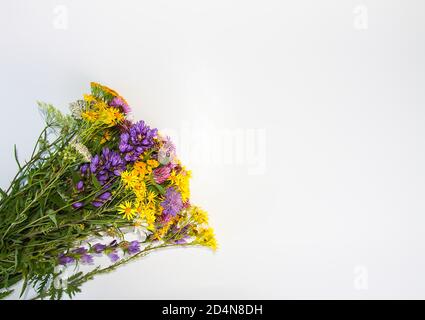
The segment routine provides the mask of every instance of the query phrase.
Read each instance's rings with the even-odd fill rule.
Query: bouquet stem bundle
[[[216,242],[213,231],[209,226],[206,212],[190,203],[189,179],[190,173],[177,158],[172,142],[142,121],[133,124],[128,118],[130,108],[124,98],[108,87],[92,82],[90,94],[70,105],[71,115],[64,115],[49,104],[38,103],[45,118],[46,126],[39,135],[29,160],[24,163],[19,162],[16,147],[14,154],[19,169],[7,190],[0,189],[0,299],[12,294],[15,283],[22,282],[21,295],[30,287],[36,288],[37,298],[61,299],[64,293],[71,297],[81,290],[81,285],[98,274],[109,272],[126,263],[161,248],[180,246],[204,246],[216,249]],[[86,272],[78,272],[66,279],[67,285],[63,287],[63,267],[81,264],[93,265],[93,270]],[[110,258],[112,264],[103,268],[96,262],[102,254]],[[128,239],[133,235],[138,235],[136,240]]]

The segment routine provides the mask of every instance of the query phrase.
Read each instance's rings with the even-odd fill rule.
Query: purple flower
[[[87,251],[88,250],[83,247],[78,247],[80,248],[77,248],[73,250],[72,249],[72,253],[81,255],[86,253]]]
[[[81,202],[75,202],[77,203],[73,203],[72,206],[74,209],[79,209],[83,207],[85,205]]]
[[[171,171],[170,167],[166,166],[164,166],[153,170],[153,176],[156,183],[161,184],[167,180],[170,177]]]
[[[79,191],[83,191],[84,189],[84,183],[83,181],[79,181],[76,185],[76,189]]]
[[[98,208],[104,205],[106,201],[111,200],[109,199],[113,196],[112,195],[110,192],[106,192],[102,194],[96,199],[96,200],[92,202],[92,205],[97,208]]]
[[[180,212],[183,207],[182,199],[180,193],[176,191],[173,187],[169,187],[166,192],[165,199],[161,204],[163,208],[163,213],[166,215],[170,215],[175,216]]]
[[[98,254],[103,252],[106,248],[106,245],[100,244],[101,243],[96,243],[96,244],[92,246],[92,250],[96,253]]]
[[[168,136],[164,139],[162,139],[163,143],[161,147],[158,152],[157,159],[161,164],[166,165],[170,163],[172,164],[172,161],[175,157],[176,149],[170,138]]]
[[[104,204],[104,202],[97,201],[93,201],[91,204],[96,208],[99,208],[103,206]]]
[[[111,197],[112,196],[111,192],[106,192],[104,193],[98,197],[98,199],[104,201],[108,201]]]
[[[87,254],[83,254],[80,259],[81,262],[86,264],[90,264],[93,263],[93,257],[91,255]]]
[[[104,185],[113,178],[120,175],[127,168],[125,163],[119,154],[106,148],[105,147],[100,155],[95,155],[92,160],[90,164],[90,170],[92,174],[94,174],[101,185]]]
[[[116,251],[114,251],[110,253],[109,252],[108,256],[112,262],[115,262],[119,260],[120,259]]]
[[[110,106],[114,107],[118,107],[126,114],[130,113],[131,112],[131,108],[119,97],[114,97],[109,103]]]
[[[140,121],[130,127],[129,131],[125,132],[121,134],[121,138],[119,146],[120,151],[125,154],[124,159],[129,162],[135,162],[143,152],[150,148],[154,147],[154,139],[157,134],[157,129],[150,129],[150,127],[146,125],[144,121]]]
[[[58,260],[59,264],[64,265],[74,262],[76,260],[73,257],[67,256],[64,254],[60,254],[58,258]]]
[[[176,244],[186,244],[187,242],[188,241],[184,238],[176,240],[173,242]]]
[[[80,168],[80,172],[82,176],[86,176],[90,167],[89,164],[83,164]]]
[[[135,254],[139,252],[140,250],[140,245],[139,241],[136,240],[131,242],[130,243],[128,247],[128,252],[131,254]]]

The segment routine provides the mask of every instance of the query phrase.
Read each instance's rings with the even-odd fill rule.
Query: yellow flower
[[[88,102],[96,102],[96,98],[94,96],[86,94],[83,95],[85,101]]]
[[[191,210],[191,214],[194,221],[198,224],[203,224],[208,223],[208,217],[207,212],[198,207],[192,207]]]
[[[109,131],[105,131],[103,136],[100,142],[100,144],[104,144],[105,143],[111,139],[111,135]]]
[[[187,171],[183,168],[178,174],[174,171],[173,171],[168,179],[170,181],[171,181],[172,185],[176,186],[178,190],[181,194],[182,195],[182,199],[185,203],[190,197],[190,189],[189,184],[191,176],[191,172]]]
[[[215,237],[214,232],[212,228],[204,228],[206,229],[201,229],[196,240],[195,240],[197,244],[208,247],[215,251],[216,251],[218,246]]]
[[[137,175],[135,175],[133,171],[123,171],[121,175],[121,179],[127,189],[130,189],[135,187],[138,181]]]
[[[118,212],[121,214],[123,214],[123,218],[124,218],[128,220],[132,220],[135,215],[136,211],[131,202],[132,201],[125,201],[125,202],[119,205],[118,208]]]
[[[155,223],[156,217],[155,212],[155,208],[151,206],[146,206],[141,202],[140,201],[137,207],[137,212],[139,213],[139,217],[142,221],[146,223],[146,226],[148,230],[153,231],[155,228]]]
[[[99,105],[99,109],[102,109],[101,113],[100,118],[102,122],[106,124],[111,126],[121,122],[124,120],[124,116],[117,108],[109,107],[104,108],[102,105]]]
[[[95,89],[97,89],[103,91],[103,92],[111,95],[115,97],[119,97],[124,103],[128,105],[127,101],[115,91],[112,89],[111,89],[108,87],[95,82],[91,82],[91,86],[92,90]]]
[[[157,230],[156,231],[153,237],[155,238],[153,239],[159,240],[163,238],[168,232],[170,228],[174,221],[172,218],[169,222],[164,225],[161,229]]]
[[[146,163],[142,162],[143,161],[139,161],[135,163],[134,166],[133,170],[139,175],[142,177],[146,175],[148,172],[146,167]]]
[[[150,171],[155,168],[159,166],[159,162],[153,159],[149,159],[151,160],[147,160],[147,164],[149,167],[148,171],[149,170]]]
[[[138,200],[142,200],[145,199],[146,195],[146,184],[142,181],[138,181],[138,183],[133,186],[133,191],[136,196]]]
[[[156,193],[152,192],[154,191],[149,191],[147,195],[147,199],[146,199],[149,205],[150,204],[155,205],[157,201],[156,197],[157,197]]]
[[[94,122],[95,121],[99,118],[99,114],[97,112],[93,111],[86,111],[81,114],[82,118],[90,122]]]

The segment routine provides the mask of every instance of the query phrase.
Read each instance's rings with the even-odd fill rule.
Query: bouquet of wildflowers
[[[12,292],[18,282],[22,284],[21,295],[30,287],[36,290],[37,298],[60,299],[65,293],[71,297],[81,290],[81,285],[98,274],[109,272],[117,267],[160,248],[180,246],[203,246],[217,249],[213,230],[209,227],[207,213],[190,202],[189,181],[191,174],[176,157],[175,148],[169,138],[162,135],[143,121],[135,122],[129,121],[130,108],[126,101],[115,91],[96,83],[91,83],[91,93],[70,105],[71,115],[64,115],[49,104],[38,103],[47,124],[37,140],[29,161],[20,163],[15,147],[15,158],[19,169],[7,190],[0,189],[0,298],[4,298]],[[63,266],[92,265],[90,271],[84,272],[78,270],[63,283]],[[106,267],[97,262],[101,256],[107,256],[111,261]]]

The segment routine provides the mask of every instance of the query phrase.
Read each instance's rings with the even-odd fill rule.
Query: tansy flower
[[[97,120],[99,116],[99,114],[97,112],[93,111],[86,111],[81,114],[81,115],[83,119],[89,121],[89,122],[93,122]]]
[[[92,102],[96,102],[96,98],[94,96],[86,94],[83,95],[85,101],[90,102],[88,103]]]
[[[139,161],[135,163],[134,166],[133,170],[142,177],[148,173],[146,166],[146,163],[142,162],[143,161]]]
[[[195,240],[197,244],[204,246],[209,247],[213,250],[217,250],[217,243],[215,237],[214,232],[212,228],[204,228],[206,229],[201,229],[198,236],[196,240]]]
[[[137,199],[141,200],[145,199],[146,195],[146,185],[143,181],[139,181],[133,188],[133,191],[137,198]]]
[[[105,143],[111,139],[111,135],[109,131],[105,131],[105,132],[100,142],[100,144],[104,144]]]
[[[207,212],[198,207],[192,207],[191,210],[191,215],[194,221],[199,224],[203,224],[208,223],[208,217]]]
[[[149,191],[147,195],[146,199],[148,203],[148,204],[152,204],[155,205],[157,200],[156,197],[157,197],[156,193],[152,192],[154,191]]]
[[[127,189],[130,189],[135,187],[138,181],[137,176],[138,175],[135,175],[133,171],[127,171],[129,170],[125,171],[121,174],[121,179]]]
[[[110,126],[112,126],[123,121],[124,119],[124,115],[116,108],[110,107],[106,107],[102,112],[100,118],[104,123]]]
[[[129,201],[125,201],[125,202],[119,205],[118,208],[118,212],[121,214],[123,214],[123,218],[127,219],[128,220],[132,220],[136,213],[136,211],[131,202]]]
[[[183,202],[185,202],[189,199],[190,195],[189,181],[191,177],[191,172],[184,169],[177,173],[174,170],[169,177],[168,180],[171,181],[172,185],[176,186],[181,195]]]
[[[147,160],[147,165],[149,166],[148,169],[150,173],[154,168],[155,168],[159,166],[159,162],[153,159],[149,159],[151,160]]]

